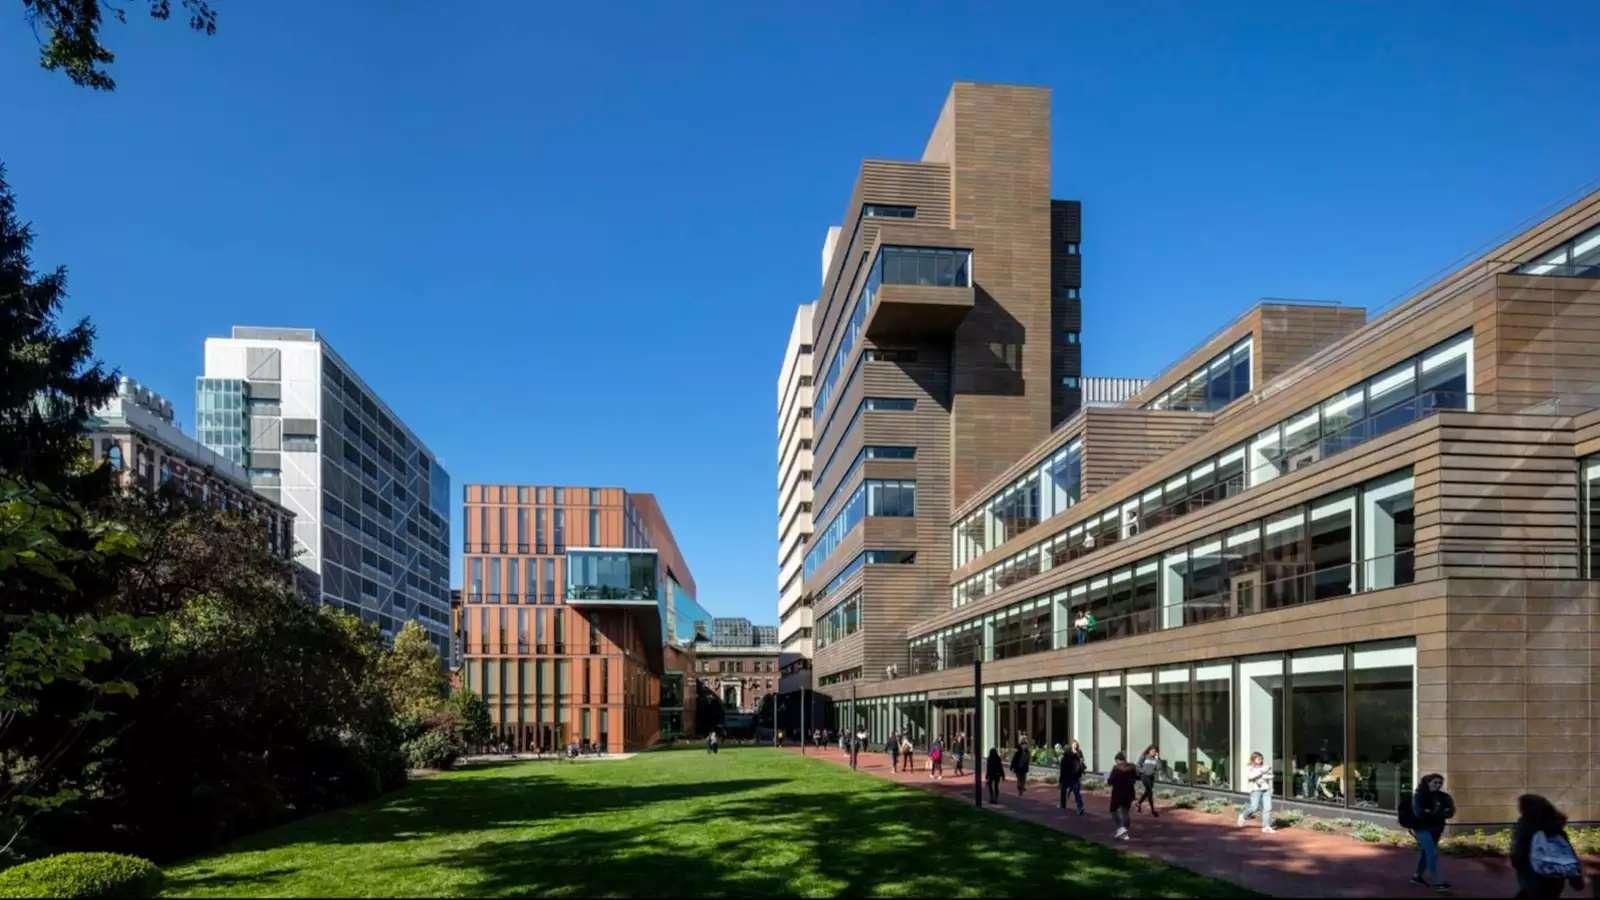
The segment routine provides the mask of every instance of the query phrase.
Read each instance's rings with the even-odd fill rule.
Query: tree
[[[114,62],[116,56],[100,42],[100,30],[103,23],[102,9],[108,10],[118,22],[126,22],[126,12],[123,8],[96,0],[22,0],[25,17],[41,41],[40,61],[45,70],[63,70],[75,84],[98,90],[114,91],[116,85],[104,67]],[[216,30],[216,15],[209,0],[180,0],[191,30],[212,36]],[[151,18],[164,21],[171,18],[172,0],[146,0]],[[40,33],[42,29],[49,34],[47,39]]]
[[[392,707],[402,717],[421,719],[438,712],[449,690],[449,681],[433,643],[420,625],[414,620],[405,624],[395,638],[393,648],[380,663],[379,675]]]
[[[105,401],[115,392],[116,378],[92,358],[93,328],[85,318],[63,333],[55,323],[66,294],[66,273],[62,267],[42,275],[34,273],[30,253],[33,237],[30,227],[17,218],[14,198],[5,180],[5,168],[0,164],[0,470],[57,490],[71,486],[72,476],[81,470],[83,457],[82,424],[92,409]]]
[[[447,703],[447,708],[456,716],[459,742],[465,751],[483,747],[488,743],[492,734],[492,722],[488,705],[484,699],[470,690],[463,690],[453,693]]]

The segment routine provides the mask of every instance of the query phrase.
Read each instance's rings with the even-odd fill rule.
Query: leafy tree
[[[380,663],[380,677],[392,707],[399,716],[420,719],[438,711],[448,692],[449,681],[434,645],[419,623],[410,620],[395,637],[393,649]]]
[[[104,69],[115,61],[115,55],[99,41],[104,9],[119,22],[126,22],[126,9],[98,0],[22,0],[25,17],[41,40],[40,61],[45,70],[63,70],[75,84],[98,90],[115,90],[115,82]],[[208,35],[216,34],[216,15],[209,0],[180,0],[182,9],[188,16],[187,23],[192,30]],[[167,21],[172,15],[172,0],[145,0],[152,19]]]
[[[492,734],[492,722],[488,705],[482,697],[468,689],[454,692],[447,703],[447,708],[457,717],[458,739],[464,751],[480,748],[488,743]]]
[[[30,227],[17,218],[14,198],[6,182],[4,167],[0,164],[0,470],[58,490],[69,486],[80,491],[85,485],[73,484],[71,476],[81,470],[84,456],[81,425],[91,410],[114,394],[117,379],[92,358],[93,327],[84,319],[63,333],[55,321],[66,293],[66,272],[60,267],[46,274],[36,274],[29,254],[33,238]]]

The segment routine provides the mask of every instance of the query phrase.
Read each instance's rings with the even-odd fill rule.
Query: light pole
[[[806,729],[806,687],[802,682],[801,691],[800,731],[802,755],[806,754],[806,746],[808,733]]]
[[[987,759],[982,750],[983,716],[982,699],[982,661],[981,657],[974,661],[974,694],[973,741],[972,745],[973,757],[977,762],[973,772],[975,784],[975,805],[981,809],[983,799],[983,768],[987,763]]]
[[[860,749],[857,739],[858,732],[856,715],[857,687],[856,680],[851,680],[850,719],[849,723],[850,745],[852,749],[850,756],[850,762],[852,769],[856,768]]]

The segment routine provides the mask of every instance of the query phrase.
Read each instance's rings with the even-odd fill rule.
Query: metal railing
[[[940,657],[935,644],[907,648],[907,673],[919,674],[970,665],[980,656],[987,662],[1154,633],[1179,627],[1273,611],[1452,575],[1465,577],[1480,569],[1498,574],[1512,568],[1525,578],[1579,578],[1588,548],[1578,545],[1463,544],[1446,540],[1424,550],[1423,578],[1418,578],[1416,549],[1314,568],[1309,564],[1286,565],[1269,563],[1223,578],[1223,590],[1095,619],[1094,627],[1080,630],[1070,623],[1099,599],[1085,594],[1066,600],[1052,599],[1052,604],[1063,604],[1067,627],[1052,629],[1053,607],[1045,606],[1026,633],[985,642],[977,637]],[[1131,581],[1114,598],[1125,603],[1135,602],[1141,582]],[[1296,570],[1270,579],[1260,577],[1267,571]],[[1157,572],[1150,587],[1159,592],[1163,573]],[[1113,602],[1110,593],[1102,602]]]

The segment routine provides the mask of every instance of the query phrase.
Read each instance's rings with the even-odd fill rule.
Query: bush
[[[1384,840],[1388,829],[1368,823],[1359,823],[1351,832],[1352,836],[1359,840],[1369,843],[1378,843]]]
[[[1043,782],[1048,785],[1057,785],[1059,780],[1058,775],[1047,775],[1043,777]]]
[[[1200,805],[1204,798],[1201,795],[1193,793],[1185,793],[1174,796],[1169,803],[1170,807],[1176,809],[1193,809]]]
[[[1339,833],[1342,829],[1333,821],[1317,818],[1312,818],[1307,827],[1314,831],[1325,833]]]
[[[1510,833],[1506,831],[1486,832],[1481,829],[1475,829],[1470,832],[1447,836],[1440,842],[1439,851],[1454,856],[1482,856],[1509,855],[1511,839]]]
[[[449,769],[459,756],[459,748],[453,736],[447,729],[436,728],[427,731],[403,744],[402,751],[409,767],[421,769]]]
[[[1581,856],[1587,856],[1600,855],[1600,828],[1588,827],[1590,828],[1568,828],[1569,840],[1576,852]]]
[[[1272,824],[1274,828],[1292,828],[1306,818],[1305,814],[1298,810],[1285,810],[1280,812],[1275,812],[1272,817]]]
[[[1232,810],[1234,806],[1218,799],[1207,799],[1200,803],[1198,808],[1203,812],[1214,815],[1223,813]]]
[[[155,896],[161,887],[163,878],[159,869],[149,861],[138,857],[107,853],[65,853],[16,866],[0,873],[0,897],[9,898],[33,897],[60,898],[138,898]]]
[[[1106,787],[1106,782],[1098,776],[1086,775],[1082,778],[1081,785],[1083,790],[1092,792],[1103,791]]]

